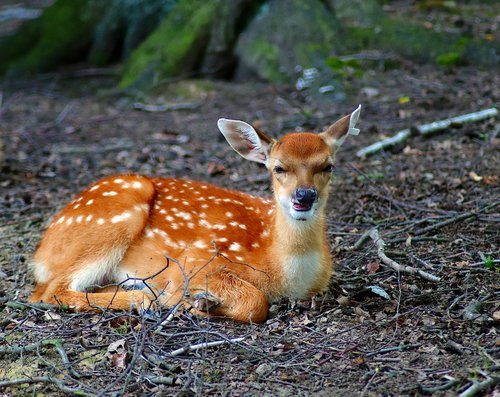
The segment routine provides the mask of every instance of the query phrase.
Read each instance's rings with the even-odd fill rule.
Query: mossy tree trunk
[[[89,0],[56,0],[40,17],[23,25],[16,34],[0,40],[0,76],[10,77],[49,71],[68,61],[86,61],[93,65],[105,65],[118,60],[124,62],[120,83],[121,87],[148,88],[161,81],[172,77],[204,74],[219,77],[259,78],[277,84],[297,83],[300,73],[309,68],[317,73],[302,76],[303,82],[313,75],[331,88],[335,86],[336,64],[335,57],[367,49],[377,49],[420,62],[435,62],[443,64],[466,63],[489,67],[499,65],[499,42],[486,42],[446,32],[429,30],[411,21],[386,15],[377,0]]]

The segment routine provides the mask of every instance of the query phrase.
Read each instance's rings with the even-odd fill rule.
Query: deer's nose
[[[311,206],[316,200],[318,196],[318,191],[314,188],[306,188],[298,187],[294,192],[292,198],[293,201],[301,205],[306,205]]]

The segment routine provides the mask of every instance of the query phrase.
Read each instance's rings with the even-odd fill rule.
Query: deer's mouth
[[[296,211],[304,212],[309,211],[312,209],[313,203],[302,203],[292,202],[292,208]]]

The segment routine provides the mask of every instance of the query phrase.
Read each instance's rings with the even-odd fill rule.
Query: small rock
[[[258,376],[263,376],[271,372],[272,368],[272,367],[270,364],[264,363],[258,366],[255,371]]]

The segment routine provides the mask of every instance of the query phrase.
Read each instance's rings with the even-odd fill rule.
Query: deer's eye
[[[286,171],[283,167],[279,166],[277,166],[274,168],[274,172],[277,174],[282,174],[286,172]]]
[[[329,173],[333,171],[333,166],[332,164],[328,164],[322,171],[323,172],[329,172]]]

